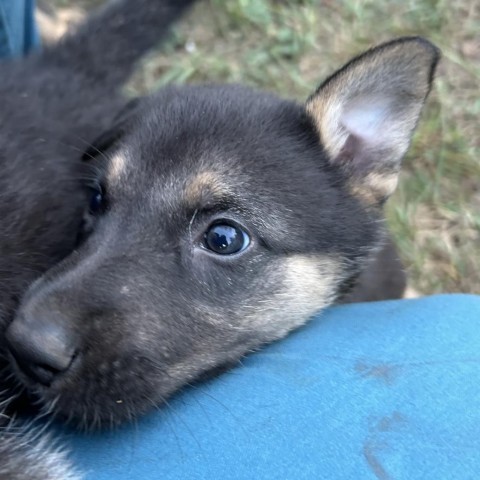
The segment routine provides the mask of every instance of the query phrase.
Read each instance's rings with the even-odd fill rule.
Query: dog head
[[[430,87],[439,52],[429,43],[419,38],[405,38],[382,45],[356,58],[325,81],[303,106],[239,86],[168,88],[149,98],[143,99],[119,126],[100,138],[95,168],[98,173],[84,221],[84,241],[75,253],[32,286],[6,336],[24,382],[59,414],[87,425],[123,420],[162,403],[164,398],[205,372],[240,358],[247,352],[280,337],[335,300],[348,287],[383,240],[381,207],[395,187],[400,166]]]

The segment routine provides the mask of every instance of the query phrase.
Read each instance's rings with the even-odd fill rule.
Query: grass
[[[153,90],[171,82],[240,82],[303,101],[327,75],[354,55],[379,42],[401,35],[424,35],[438,45],[444,54],[432,93],[404,165],[399,188],[387,205],[387,217],[408,270],[411,286],[421,294],[444,292],[480,292],[480,136],[478,120],[480,113],[480,3],[466,0],[419,0],[382,2],[367,0],[204,0],[175,30],[173,38],[163,50],[150,56],[129,86],[130,93],[141,93]],[[58,8],[71,4],[72,0],[51,0]],[[99,0],[84,0],[83,4],[95,3]]]

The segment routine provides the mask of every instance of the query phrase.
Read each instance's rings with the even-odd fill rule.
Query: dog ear
[[[131,100],[123,107],[115,118],[111,127],[100,134],[88,147],[82,154],[82,161],[91,161],[111,148],[122,138],[129,128],[132,120],[139,108],[141,102],[139,98],[136,98]]]
[[[383,44],[355,58],[326,80],[307,101],[306,109],[312,118],[331,163],[339,167],[345,175],[352,191],[373,203],[381,203],[394,191],[402,158],[408,147],[423,105],[428,94],[439,55],[438,49],[427,40],[417,37],[405,37]]]

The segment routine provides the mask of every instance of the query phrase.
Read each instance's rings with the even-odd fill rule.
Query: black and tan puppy
[[[13,394],[12,383],[7,379],[4,331],[11,320],[19,299],[31,282],[75,248],[84,205],[89,200],[84,185],[90,174],[80,162],[81,153],[100,132],[111,126],[127,101],[121,94],[121,89],[133,70],[137,60],[160,40],[169,26],[194,0],[117,0],[91,17],[89,21],[59,43],[25,59],[3,62],[0,66],[0,366],[0,480],[68,478],[55,455],[47,455],[45,442],[28,444],[15,427],[6,428],[7,418],[1,411]]]
[[[395,188],[400,166],[430,87],[438,56],[436,48],[421,38],[403,38],[382,45],[356,58],[326,80],[303,106],[240,86],[171,87],[142,100],[124,115],[118,127],[102,136],[86,157],[102,154],[88,161],[96,172],[83,222],[84,241],[77,251],[30,288],[7,335],[16,373],[45,406],[59,416],[88,427],[121,422],[162,403],[172,392],[211,369],[236,361],[247,352],[280,337],[355,288],[363,288],[366,296],[352,292],[356,299],[371,298],[371,285],[354,286],[360,277],[382,287],[367,270],[373,261],[373,272],[382,273],[381,263],[374,264],[385,240],[382,206]]]

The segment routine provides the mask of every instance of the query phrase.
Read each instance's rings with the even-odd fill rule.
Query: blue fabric
[[[480,478],[480,296],[446,295],[413,300],[342,306],[331,309],[285,339],[247,357],[241,366],[215,379],[177,395],[168,406],[133,425],[110,434],[74,435],[69,438],[75,461],[91,480],[267,479],[413,479],[430,480]]]
[[[25,55],[34,48],[39,45],[39,37],[34,17],[35,0],[0,0],[0,57],[9,57]]]

